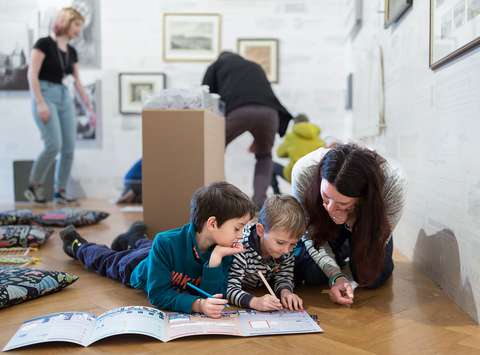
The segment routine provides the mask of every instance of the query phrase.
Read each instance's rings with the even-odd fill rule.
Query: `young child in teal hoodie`
[[[226,291],[228,271],[232,260],[232,255],[243,251],[243,246],[239,242],[242,236],[243,227],[255,215],[255,206],[247,195],[234,186],[225,182],[217,182],[201,188],[194,193],[191,203],[190,223],[176,229],[158,233],[152,242],[142,232],[136,233],[130,232],[120,236],[112,243],[113,249],[106,246],[88,242],[77,233],[73,227],[68,227],[60,233],[65,253],[83,263],[87,269],[93,270],[104,276],[121,281],[125,285],[145,291],[151,304],[162,309],[187,313],[196,312],[203,313],[210,317],[218,318],[227,302],[223,297]],[[188,282],[215,296],[205,299],[188,286]]]

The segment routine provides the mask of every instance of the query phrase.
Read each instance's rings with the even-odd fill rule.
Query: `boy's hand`
[[[213,298],[200,299],[200,312],[212,318],[220,318],[225,307],[225,304],[227,304],[227,300],[222,298],[222,294],[215,294]]]
[[[267,294],[261,297],[253,297],[250,302],[250,308],[261,311],[271,311],[278,310],[282,309],[282,305],[278,298],[274,297],[269,294]]]
[[[352,286],[349,280],[344,277],[341,277],[336,280],[334,285],[331,286],[329,293],[330,299],[335,303],[345,305],[349,305],[353,304],[353,300],[354,296]]]
[[[218,245],[215,246],[211,254],[209,262],[209,267],[217,267],[221,264],[223,257],[240,253],[244,251],[244,248],[242,243],[236,243],[231,247],[226,247]]]
[[[293,293],[289,290],[287,289],[283,289],[280,294],[281,296],[281,302],[283,306],[284,307],[289,309],[290,310],[303,310],[303,300],[297,295]]]

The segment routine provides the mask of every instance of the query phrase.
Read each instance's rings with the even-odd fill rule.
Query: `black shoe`
[[[63,242],[63,249],[65,253],[74,259],[76,259],[76,253],[79,247],[83,244],[88,243],[88,241],[81,237],[75,229],[74,225],[70,225],[60,232],[60,237]]]
[[[111,249],[117,251],[121,251],[131,249],[135,247],[135,243],[139,240],[146,237],[147,226],[141,221],[135,221],[126,232],[119,235],[113,240],[111,245]]]

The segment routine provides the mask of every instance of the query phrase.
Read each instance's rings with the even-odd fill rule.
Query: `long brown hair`
[[[312,180],[306,190],[304,199],[309,218],[308,227],[311,239],[317,247],[336,238],[340,231],[340,226],[335,224],[324,207],[320,191],[321,180],[325,179],[336,188],[338,192],[348,197],[359,198],[359,203],[355,206],[356,222],[353,227],[351,244],[352,254],[352,261],[355,265],[358,281],[363,285],[367,285],[375,281],[381,271],[385,255],[385,245],[390,235],[391,231],[387,218],[383,192],[385,178],[383,172],[382,166],[386,161],[375,152],[358,146],[354,144],[343,144],[328,151],[320,162]]]

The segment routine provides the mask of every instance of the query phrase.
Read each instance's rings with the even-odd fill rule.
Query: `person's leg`
[[[61,146],[61,129],[59,120],[56,88],[51,84],[43,82],[41,83],[42,93],[50,111],[50,116],[46,124],[40,118],[37,111],[37,106],[34,101],[32,105],[32,109],[35,122],[40,131],[42,139],[44,143],[44,150],[39,154],[32,167],[29,179],[29,186],[35,188],[35,187],[44,185],[49,170],[54,163]]]
[[[62,138],[62,147],[61,147],[59,163],[57,166],[55,177],[55,191],[57,192],[64,193],[68,179],[70,176],[74,155],[76,132],[76,122],[73,101],[67,88],[62,86],[62,103],[61,108],[59,111],[59,116]]]
[[[306,284],[307,285],[328,285],[328,278],[309,255],[302,241],[301,241],[296,245],[295,255],[294,278],[296,285]]]
[[[143,221],[137,221],[132,224],[126,232],[119,235],[112,241],[111,245],[111,249],[116,251],[120,251],[134,248],[137,241],[141,239],[146,238],[147,227]]]
[[[273,162],[273,168],[271,185],[273,190],[274,194],[280,194],[281,192],[279,188],[279,186],[277,178],[278,176],[283,177],[283,165],[280,164],[276,162]]]

